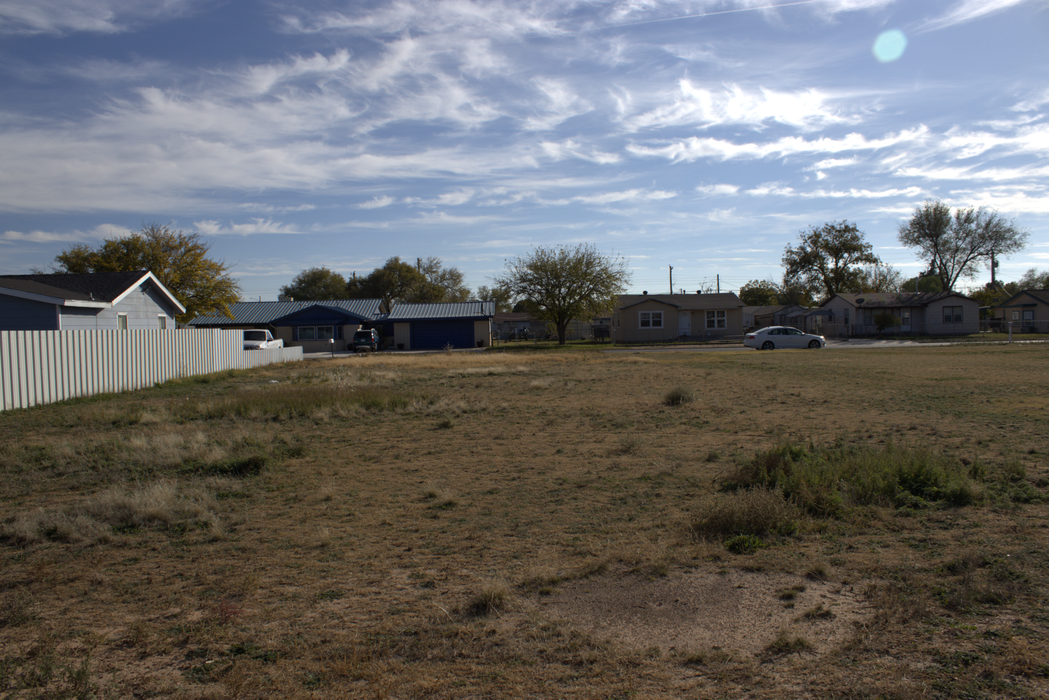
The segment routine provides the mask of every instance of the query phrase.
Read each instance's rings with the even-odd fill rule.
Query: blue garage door
[[[441,349],[449,345],[455,348],[467,348],[474,347],[474,332],[473,321],[417,321],[412,323],[411,330],[411,349]]]

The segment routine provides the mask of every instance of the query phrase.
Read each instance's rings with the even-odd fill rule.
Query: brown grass
[[[598,350],[397,356],[310,362],[167,384],[147,391],[0,413],[0,697],[625,697],[1016,698],[1049,696],[1046,525],[1049,521],[1048,346],[757,353],[606,354]],[[835,475],[835,508],[811,506],[821,462],[808,465],[805,479],[776,465],[785,445],[818,455],[856,455],[850,470],[927,453],[974,494],[968,501],[907,496],[860,498],[855,484]],[[795,479],[724,488],[763,465]],[[688,628],[709,610],[722,633],[688,644]],[[745,593],[754,626],[743,625],[727,603]],[[701,605],[689,598],[720,581],[739,581]],[[575,615],[567,593],[588,602],[587,617]],[[640,592],[664,591],[665,613]]]

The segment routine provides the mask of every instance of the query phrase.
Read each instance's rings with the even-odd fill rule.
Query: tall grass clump
[[[778,491],[767,488],[759,487],[730,493],[716,494],[701,505],[688,526],[694,537],[715,537],[789,535],[797,532],[800,513],[797,508]]]
[[[821,517],[839,517],[849,505],[874,505],[918,509],[936,506],[963,506],[979,501],[981,491],[971,475],[974,471],[955,459],[925,450],[904,448],[888,445],[882,448],[856,447],[808,448],[794,444],[786,444],[760,454],[740,466],[722,485],[728,490],[745,489],[758,487],[777,490],[813,515]]]
[[[696,397],[694,390],[689,387],[682,385],[678,385],[672,389],[664,396],[663,403],[668,406],[678,406],[692,403]]]
[[[384,387],[368,386],[348,386],[344,384],[284,384],[275,386],[251,389],[183,409],[182,420],[200,419],[211,420],[233,418],[242,418],[252,420],[285,420],[321,417],[347,417],[361,410],[376,412],[405,409],[412,403],[412,397]]]
[[[0,537],[11,543],[23,545],[46,541],[85,543],[108,541],[115,534],[129,534],[146,529],[156,529],[180,532],[196,529],[218,532],[220,526],[216,503],[209,491],[200,485],[180,486],[172,482],[162,481],[132,489],[114,488],[96,495],[75,506],[62,510],[48,511],[43,509],[11,518],[0,526]]]

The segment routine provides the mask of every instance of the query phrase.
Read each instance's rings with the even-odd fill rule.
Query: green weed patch
[[[775,490],[810,514],[819,517],[841,517],[849,507],[871,505],[918,509],[940,506],[965,506],[981,500],[981,490],[970,474],[978,471],[950,457],[928,451],[898,447],[890,444],[884,447],[852,447],[808,448],[795,444],[786,444],[759,454],[741,466],[722,483],[726,490],[762,488]]]

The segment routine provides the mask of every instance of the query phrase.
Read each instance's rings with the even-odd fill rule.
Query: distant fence
[[[1030,333],[1045,333],[1049,332],[1049,321],[1028,319],[1010,321],[998,318],[992,319],[982,319],[980,322],[980,328],[981,332],[1021,333],[1025,334]]]
[[[243,351],[243,331],[224,329],[190,329],[168,330],[148,330],[60,331],[0,331],[0,411],[50,403],[80,396],[140,389],[173,379],[302,359],[302,348]]]

